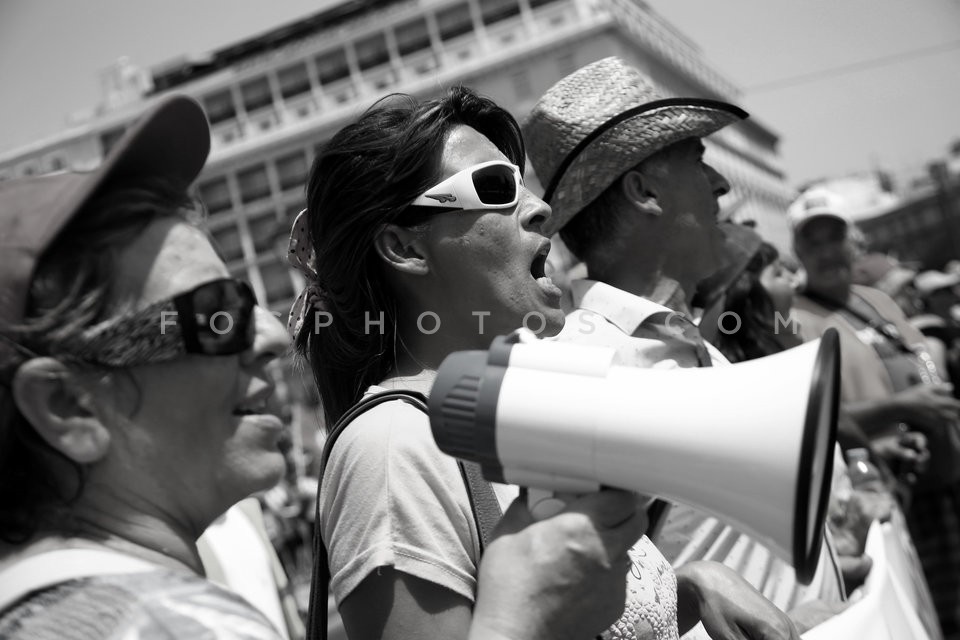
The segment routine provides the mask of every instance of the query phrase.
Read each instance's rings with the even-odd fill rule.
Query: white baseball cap
[[[815,217],[831,217],[839,220],[849,227],[851,222],[847,212],[847,203],[845,199],[834,191],[821,187],[815,187],[806,191],[792,203],[788,209],[787,215],[788,221],[794,233],[798,233],[802,226]]]

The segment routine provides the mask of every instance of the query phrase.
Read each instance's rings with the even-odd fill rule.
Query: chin
[[[279,452],[261,454],[261,458],[255,461],[251,461],[248,467],[243,470],[243,475],[236,479],[236,502],[250,496],[270,489],[277,485],[283,477],[286,470],[286,465],[283,455]]]

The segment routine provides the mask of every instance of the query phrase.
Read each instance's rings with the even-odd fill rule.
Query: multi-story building
[[[897,202],[877,212],[868,218],[857,221],[871,250],[893,255],[902,261],[916,264],[922,269],[941,269],[948,261],[960,259],[960,171],[952,173],[946,162],[935,162],[930,165],[930,179],[900,198]]]
[[[382,95],[397,91],[425,97],[457,82],[472,86],[523,118],[539,96],[557,80],[588,62],[616,54],[645,71],[669,93],[738,102],[739,90],[708,64],[695,45],[657,15],[641,0],[348,0],[288,25],[196,58],[179,58],[143,74],[123,63],[106,76],[112,90],[97,116],[52,138],[0,156],[0,178],[96,165],[126,127],[154,100],[172,90],[194,96],[205,106],[212,126],[213,149],[196,189],[209,210],[208,224],[232,272],[250,280],[260,300],[279,313],[285,313],[303,282],[282,261],[291,218],[303,207],[305,178],[317,150],[338,128]],[[783,213],[793,194],[785,182],[777,152],[778,137],[754,118],[719,132],[708,141],[707,159],[734,185],[726,209],[736,220],[753,219],[762,233],[783,250],[789,245]]]

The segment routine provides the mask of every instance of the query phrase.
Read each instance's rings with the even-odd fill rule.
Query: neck
[[[6,567],[22,558],[49,551],[72,548],[107,549],[135,557],[168,569],[190,572],[201,576],[205,575],[195,543],[164,529],[162,524],[143,519],[132,528],[123,526],[124,532],[118,533],[111,527],[99,522],[93,523],[81,518],[75,521],[71,532],[41,530],[27,543],[14,545],[0,544],[0,568]]]
[[[137,496],[124,495],[111,489],[107,491],[98,490],[108,485],[91,481],[82,497],[72,509],[70,516],[76,538],[90,540],[119,551],[128,553],[168,567],[180,569],[184,568],[204,576],[204,571],[196,544],[196,540],[209,523],[197,528],[187,526],[161,507],[147,499]]]
[[[617,261],[599,268],[588,267],[589,278],[601,281],[637,296],[642,297],[677,311],[685,311],[689,306],[696,289],[696,281],[685,274],[682,269],[676,268],[669,252],[660,250],[638,250],[639,247],[662,247],[676,241],[664,230],[661,218],[656,218],[645,224],[637,223],[632,233],[623,239],[622,244],[611,248],[617,256]]]

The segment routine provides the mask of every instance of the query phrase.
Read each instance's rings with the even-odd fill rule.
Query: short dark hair
[[[625,224],[620,187],[620,177],[595,199],[569,220],[559,232],[560,237],[574,255],[586,264],[591,271],[604,269],[605,264],[604,257],[618,240],[623,237],[622,230]]]
[[[182,188],[164,180],[146,180],[131,184],[115,184],[93,198],[62,231],[40,260],[30,288],[25,320],[18,325],[0,327],[3,337],[19,346],[19,351],[6,350],[0,369],[3,377],[0,383],[0,539],[13,543],[23,542],[32,536],[51,510],[67,506],[82,493],[85,475],[84,467],[66,457],[43,440],[15,405],[9,385],[16,370],[28,353],[61,358],[56,346],[63,340],[76,337],[85,329],[101,321],[110,311],[108,305],[118,254],[157,217],[178,215],[193,204]],[[60,459],[62,464],[73,469],[76,477],[71,495],[64,494],[64,487],[50,471],[50,459]],[[60,516],[49,515],[58,519],[53,524],[64,526]]]
[[[295,341],[298,353],[308,358],[320,393],[327,424],[331,425],[358,400],[368,386],[380,382],[395,365],[397,300],[386,279],[384,267],[374,248],[374,240],[384,224],[416,225],[426,217],[409,203],[439,181],[441,153],[448,134],[457,125],[467,125],[487,137],[509,160],[524,170],[525,151],[518,123],[509,112],[467,88],[458,85],[439,98],[423,101],[399,93],[379,100],[356,121],[340,130],[326,145],[313,163],[307,187],[308,233],[316,258],[316,268],[333,321],[320,332],[313,331],[315,316],[308,317]],[[383,332],[367,330],[367,318],[377,321],[383,316]]]
[[[621,188],[621,182],[624,176],[631,171],[641,171],[646,173],[667,171],[666,159],[678,142],[656,152],[621,174],[594,200],[571,218],[559,232],[561,238],[574,255],[584,262],[591,271],[602,271],[606,269],[610,260],[614,258],[620,245],[626,241],[625,234],[629,221],[625,213],[624,198]]]

